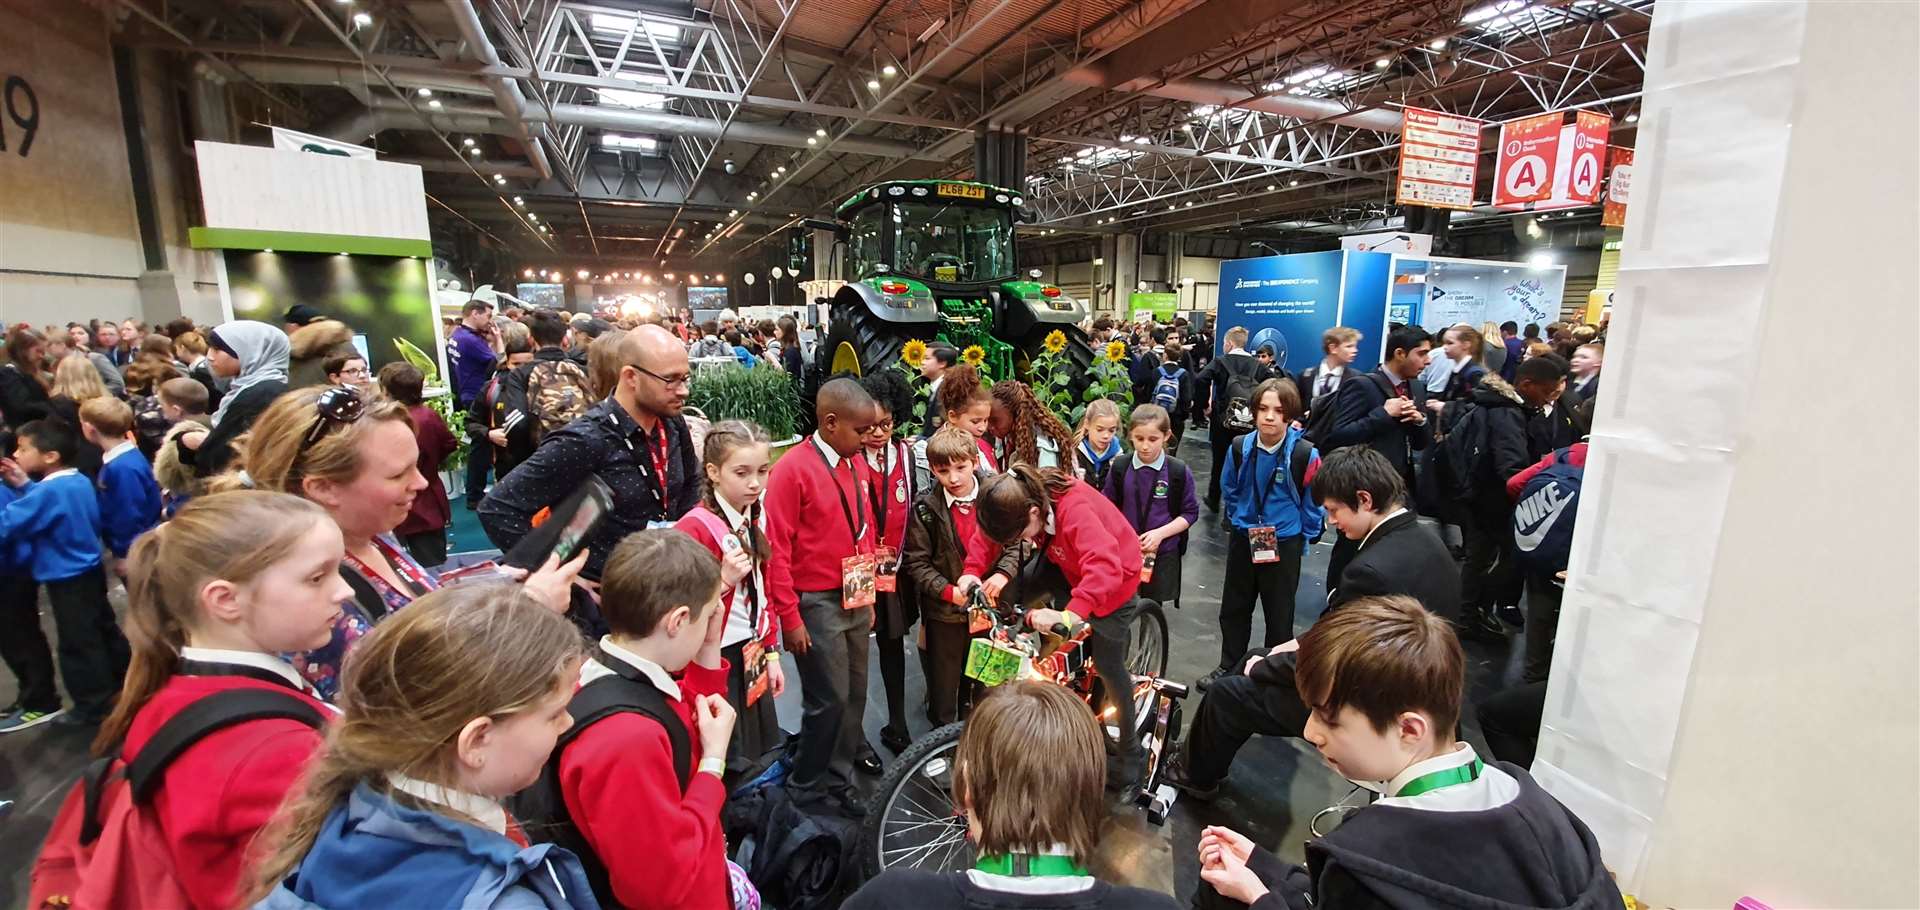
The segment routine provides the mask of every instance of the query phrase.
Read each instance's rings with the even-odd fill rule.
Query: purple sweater
[[[456,327],[449,338],[447,346],[448,363],[453,380],[453,387],[456,403],[463,405],[472,401],[492,376],[497,355],[484,337],[462,324]]]
[[[1104,493],[1121,511],[1135,531],[1140,533],[1163,526],[1177,516],[1185,517],[1190,526],[1197,523],[1199,508],[1191,471],[1176,458],[1163,454],[1160,467],[1141,466],[1133,456],[1123,456],[1108,473]],[[1170,537],[1161,544],[1158,555],[1164,557],[1177,555],[1183,534]],[[1175,474],[1183,477],[1184,491],[1178,504],[1172,500]]]

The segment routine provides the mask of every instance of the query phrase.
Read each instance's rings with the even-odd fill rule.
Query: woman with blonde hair
[[[103,449],[87,440],[81,430],[80,409],[87,401],[110,396],[109,392],[91,361],[85,357],[70,355],[55,365],[51,396],[47,402],[48,418],[60,421],[73,432],[77,445],[75,458],[71,465],[89,478],[97,477],[103,461]]]

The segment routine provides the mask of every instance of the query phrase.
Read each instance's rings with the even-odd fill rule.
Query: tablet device
[[[537,526],[506,553],[502,561],[507,565],[536,572],[551,556],[558,556],[558,561],[564,563],[573,558],[581,549],[611,508],[611,492],[607,485],[597,477],[591,477],[579,489],[560,504],[551,509],[546,520]]]

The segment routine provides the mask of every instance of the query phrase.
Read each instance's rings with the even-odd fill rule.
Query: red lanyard
[[[667,508],[669,496],[668,461],[668,437],[664,419],[659,419],[653,432],[649,433],[650,455],[660,490],[660,502],[663,508]]]
[[[856,554],[860,552],[865,535],[866,524],[865,505],[860,494],[857,465],[860,458],[841,458],[853,476],[854,488],[853,506],[849,507],[845,490],[837,474],[837,469],[816,437],[812,441],[812,447],[828,471],[829,478],[839,497],[845,519],[853,540]]]

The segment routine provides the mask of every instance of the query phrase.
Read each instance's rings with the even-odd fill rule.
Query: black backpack
[[[1166,465],[1164,469],[1169,484],[1168,499],[1176,516],[1180,514],[1179,509],[1185,500],[1186,486],[1190,479],[1190,471],[1181,460],[1171,455],[1165,455]],[[1120,463],[1110,468],[1110,477],[1117,485],[1119,500],[1116,504],[1123,516],[1127,516],[1126,493],[1126,484],[1129,473],[1133,470],[1131,456],[1124,454],[1114,456]],[[1178,553],[1183,557],[1187,552],[1189,533],[1183,532],[1178,539]],[[1147,511],[1144,507],[1140,512],[1142,524]]]
[[[1436,454],[1441,493],[1447,502],[1463,502],[1471,498],[1484,456],[1488,436],[1485,410],[1470,400],[1449,402],[1442,410],[1438,430],[1443,435]]]
[[[618,906],[611,889],[608,869],[571,818],[559,782],[560,759],[568,745],[598,721],[621,713],[637,713],[653,719],[667,732],[680,791],[684,794],[693,773],[692,744],[687,727],[668,705],[665,694],[624,662],[601,655],[597,658],[615,674],[596,679],[579,689],[567,707],[574,724],[557,738],[553,751],[535,784],[511,798],[511,810],[530,840],[563,846],[579,858],[595,896],[603,906]]]
[[[1302,446],[1301,442],[1312,442],[1303,438],[1295,443],[1292,450],[1289,467],[1300,501],[1305,502],[1311,495],[1307,487],[1307,470],[1316,447],[1310,444]],[[1234,439],[1230,445],[1231,470],[1237,473],[1241,470],[1246,456],[1254,443],[1255,435],[1250,433]]]
[[[1226,375],[1225,392],[1218,417],[1223,427],[1236,433],[1250,432],[1255,428],[1253,408],[1253,392],[1259,381],[1260,366],[1258,361],[1250,357],[1221,357],[1219,362]],[[1246,360],[1246,369],[1242,370],[1234,367],[1234,360]]]

